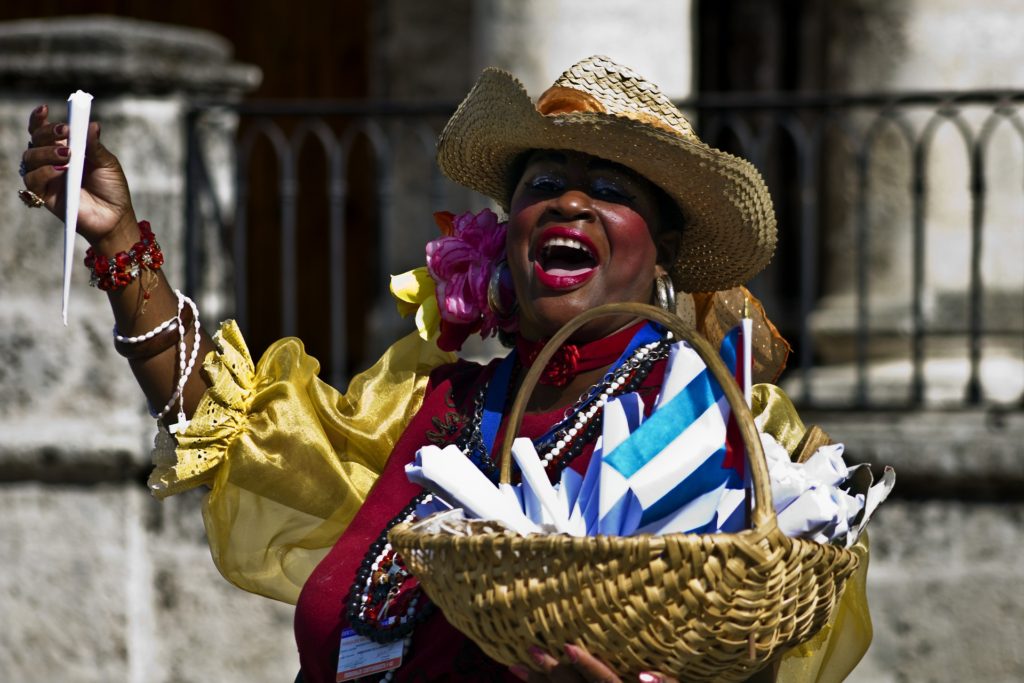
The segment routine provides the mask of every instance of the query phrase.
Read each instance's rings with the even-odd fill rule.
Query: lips
[[[547,288],[564,290],[576,287],[588,280],[596,271],[599,265],[597,249],[591,240],[581,231],[562,226],[555,226],[544,231],[536,243],[534,251],[534,270],[539,282]]]

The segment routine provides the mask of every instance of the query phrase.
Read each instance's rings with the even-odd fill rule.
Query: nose
[[[576,189],[570,189],[552,199],[549,211],[556,215],[559,219],[575,221],[592,221],[595,215],[591,198],[587,193]]]

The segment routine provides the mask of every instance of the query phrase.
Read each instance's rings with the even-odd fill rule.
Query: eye
[[[564,190],[565,186],[564,180],[558,176],[547,174],[540,174],[530,179],[527,183],[528,188],[535,191],[545,193],[556,193]]]
[[[592,183],[591,192],[594,197],[608,201],[620,203],[626,203],[631,202],[635,199],[635,195],[630,192],[623,183],[615,180],[604,178],[597,178]]]

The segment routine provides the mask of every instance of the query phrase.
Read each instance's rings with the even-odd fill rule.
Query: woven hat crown
[[[562,115],[577,111],[593,111],[620,116],[654,126],[687,138],[697,141],[691,125],[659,87],[628,67],[617,64],[607,57],[596,55],[575,64],[565,71],[538,100],[537,110],[544,115]]]

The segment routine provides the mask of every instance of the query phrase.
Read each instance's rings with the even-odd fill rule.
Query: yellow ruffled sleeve
[[[254,365],[236,324],[228,320],[215,335],[216,351],[208,355],[203,368],[211,383],[185,431],[178,434],[174,457],[156,457],[149,487],[161,498],[205,483],[212,488],[203,503],[204,520],[214,562],[225,577],[237,587],[294,604],[308,575],[333,545],[362,504],[384,466],[397,439],[420,406],[430,371],[455,359],[412,333],[392,346],[371,369],[353,378],[345,395],[318,379],[319,363],[305,352],[299,339],[280,339]]]
[[[869,647],[873,634],[866,593],[866,578],[869,555],[868,537],[865,532],[851,549],[860,560],[857,570],[847,583],[840,601],[831,621],[809,641],[787,652],[781,660],[776,683],[841,683],[859,662]],[[761,428],[776,439],[792,455],[800,445],[807,430],[790,400],[779,387],[767,383],[754,386],[752,411]]]

